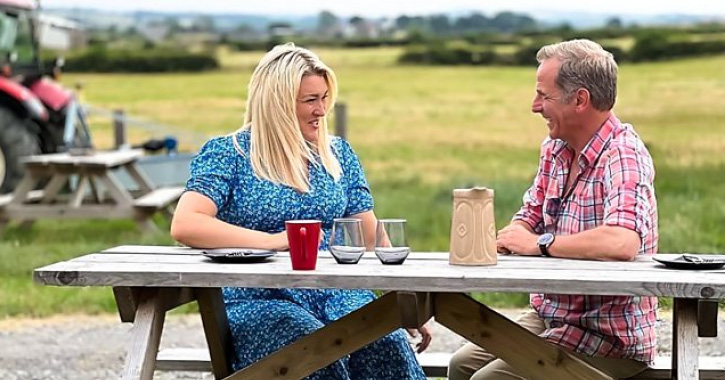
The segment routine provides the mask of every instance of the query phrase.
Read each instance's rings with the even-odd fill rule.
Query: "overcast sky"
[[[328,10],[340,16],[358,15],[368,17],[408,15],[477,10],[488,14],[506,10],[521,12],[553,11],[582,12],[613,14],[656,14],[673,13],[720,16],[725,18],[725,0],[665,0],[661,1],[611,0],[604,1],[528,0],[499,1],[489,0],[423,0],[407,1],[385,0],[318,0],[312,1],[290,0],[203,0],[199,1],[177,0],[41,0],[42,7],[83,7],[110,10],[146,10],[175,12],[190,11],[217,13],[267,14],[290,15],[314,15],[323,10]]]

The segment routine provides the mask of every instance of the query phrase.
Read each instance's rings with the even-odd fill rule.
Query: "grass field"
[[[541,118],[529,112],[534,90],[535,68],[489,67],[425,67],[396,65],[397,48],[348,50],[318,50],[320,57],[336,70],[340,84],[340,100],[348,104],[348,137],[363,162],[376,199],[376,213],[381,217],[408,218],[410,242],[415,250],[447,250],[451,209],[451,190],[456,187],[487,186],[496,189],[496,225],[503,227],[520,204],[521,195],[535,174],[539,144],[547,132]],[[721,198],[725,187],[725,83],[725,55],[711,58],[624,66],[620,68],[619,100],[614,110],[622,120],[633,124],[650,148],[657,168],[656,188],[660,213],[661,252],[725,252],[725,204]],[[224,134],[238,128],[242,119],[247,80],[261,53],[220,53],[223,69],[205,74],[130,75],[66,75],[65,84],[85,83],[84,100],[103,108],[124,108],[127,112],[202,135]],[[102,312],[115,310],[109,289],[61,289],[32,285],[31,272],[34,267],[119,244],[148,243],[172,243],[167,236],[142,237],[131,222],[65,222],[57,226],[43,221],[27,232],[11,225],[0,242],[0,317],[11,315],[45,315],[68,312]],[[92,130],[99,145],[110,145],[110,122],[96,119]],[[526,296],[492,296],[511,306],[524,304]],[[184,146],[195,150],[203,141],[182,141]]]

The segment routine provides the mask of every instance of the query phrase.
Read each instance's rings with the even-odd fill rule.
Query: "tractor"
[[[77,101],[74,93],[60,85],[57,80],[63,63],[62,58],[56,58],[49,70],[45,70],[39,55],[38,20],[37,14],[38,6],[34,0],[0,0],[0,194],[12,192],[22,177],[24,168],[20,159],[24,156],[66,151],[72,148],[90,148],[90,138],[83,109]]]

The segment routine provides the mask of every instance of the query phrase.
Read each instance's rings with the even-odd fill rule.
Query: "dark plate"
[[[219,248],[215,249],[210,249],[202,251],[202,254],[209,259],[219,262],[236,263],[254,263],[263,261],[270,257],[276,255],[277,251],[270,250],[247,248]]]
[[[677,269],[699,270],[714,269],[719,269],[725,266],[725,261],[719,258],[715,258],[709,255],[689,255],[692,257],[700,258],[703,260],[714,260],[711,262],[695,262],[687,260],[683,255],[675,256],[668,255],[670,256],[655,255],[652,259],[659,262],[670,268]]]

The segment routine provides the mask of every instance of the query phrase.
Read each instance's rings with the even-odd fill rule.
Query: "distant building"
[[[88,34],[78,22],[56,16],[44,14],[39,15],[37,30],[41,48],[66,51],[80,49],[86,47],[88,42]]]
[[[381,37],[381,30],[380,25],[373,21],[364,19],[360,19],[353,22],[350,22],[343,31],[343,35],[348,38],[375,39]]]
[[[274,23],[269,25],[268,30],[270,37],[286,37],[295,35],[295,31],[291,24],[285,23]]]
[[[164,23],[158,22],[151,22],[153,23],[148,23],[139,27],[138,32],[148,41],[155,43],[159,43],[165,40],[169,35],[171,30],[170,26]]]

